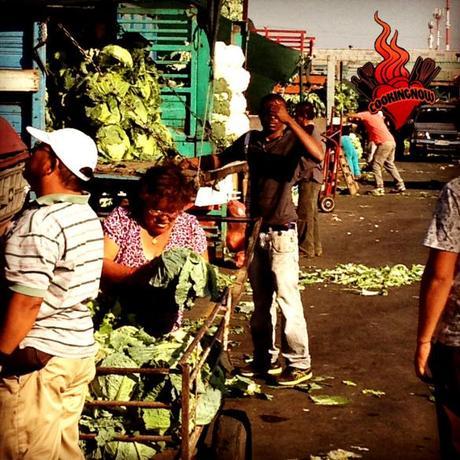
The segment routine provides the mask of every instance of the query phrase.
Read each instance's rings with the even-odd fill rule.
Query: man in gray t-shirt
[[[440,439],[441,455],[443,459],[453,459],[460,458],[460,257],[460,177],[448,183],[443,189],[439,197],[433,219],[423,244],[431,249],[422,280],[420,294],[419,320],[415,358],[415,369],[417,376],[423,380],[429,379],[435,384],[438,421]]]
[[[222,164],[237,160],[246,160],[249,166],[250,188],[250,216],[263,220],[252,260],[248,263],[248,273],[253,293],[255,309],[251,319],[251,331],[254,349],[254,360],[251,366],[240,371],[242,375],[250,376],[282,373],[277,379],[278,385],[293,386],[312,377],[307,328],[298,285],[299,259],[297,233],[297,214],[292,198],[292,187],[297,179],[301,158],[311,156],[323,158],[322,146],[288,114],[285,100],[277,94],[269,94],[262,99],[260,114],[263,131],[250,131],[246,149],[244,135],[219,156]],[[281,327],[281,353],[286,365],[282,372],[278,360],[279,350],[275,343],[275,333],[277,325],[277,306],[281,311],[283,319]]]

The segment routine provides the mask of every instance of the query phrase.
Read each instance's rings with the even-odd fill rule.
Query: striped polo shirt
[[[6,277],[10,289],[15,292],[43,298],[35,324],[20,345],[20,348],[31,347],[53,355],[68,358],[81,358],[93,355],[97,349],[94,339],[92,317],[85,303],[90,299],[94,299],[98,293],[103,257],[103,235],[99,218],[88,204],[89,195],[74,195],[54,194],[43,196],[36,200],[35,207],[24,212],[8,234],[5,247]]]

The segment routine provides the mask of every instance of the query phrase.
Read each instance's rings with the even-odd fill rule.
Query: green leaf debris
[[[360,295],[386,295],[388,292],[388,288],[404,286],[420,281],[425,266],[418,264],[413,264],[410,268],[403,264],[397,264],[393,266],[371,267],[361,264],[347,263],[349,264],[340,264],[332,269],[317,269],[311,272],[307,272],[301,271],[300,275],[299,284],[303,286],[318,283],[332,283],[337,284],[351,288]]]

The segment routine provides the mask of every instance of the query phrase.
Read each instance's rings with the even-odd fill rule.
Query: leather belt
[[[261,227],[261,232],[278,231],[286,231],[297,228],[296,227],[296,223],[294,222],[290,222],[286,224],[263,224]]]

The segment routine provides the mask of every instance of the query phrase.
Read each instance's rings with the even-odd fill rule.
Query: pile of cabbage
[[[137,315],[136,307],[131,311],[120,311],[120,303],[116,301],[111,305],[104,299],[99,298],[91,307],[96,330],[95,337],[99,347],[95,363],[100,367],[126,368],[155,367],[171,369],[169,374],[149,375],[134,374],[124,375],[103,375],[96,377],[90,386],[90,400],[141,401],[156,401],[171,405],[171,409],[154,408],[120,407],[106,409],[86,407],[80,422],[80,432],[96,434],[96,439],[83,442],[86,459],[147,459],[168,447],[164,442],[149,443],[129,442],[119,442],[113,439],[116,435],[141,433],[153,435],[171,435],[176,440],[180,430],[182,378],[177,364],[191,343],[202,323],[192,322],[161,336],[153,336]],[[164,296],[146,299],[142,309],[149,309],[149,314],[155,321],[155,310],[161,311],[170,304],[180,310],[192,308],[195,298],[208,296],[215,301],[219,295],[215,269],[197,254],[188,249],[176,248],[164,252],[152,268],[150,286],[154,289],[162,289]],[[220,367],[205,363],[197,380],[196,388],[191,392],[190,401],[193,414],[191,424],[204,425],[210,423],[220,406],[222,394],[225,384],[225,375]],[[199,343],[189,361],[191,365],[196,364],[202,349]],[[207,333],[213,334],[213,327]]]
[[[140,160],[159,162],[166,156],[173,153],[174,147],[171,134],[161,121],[159,76],[146,43],[132,41],[129,50],[117,44],[108,45],[100,49],[90,49],[76,58],[65,51],[56,51],[50,60],[50,70],[53,74],[53,79],[48,78],[48,114],[50,123],[55,129],[67,126],[81,129],[95,138],[102,161],[109,162]]]
[[[155,338],[146,333],[143,329],[132,326],[125,326],[112,329],[110,316],[95,334],[100,348],[97,358],[97,365],[103,367],[137,368],[142,367],[170,368],[170,374],[147,375],[134,374],[124,375],[102,375],[95,378],[90,387],[90,398],[96,400],[139,401],[155,401],[170,404],[172,409],[155,408],[119,407],[110,409],[100,408],[86,408],[80,421],[80,432],[96,434],[96,439],[83,442],[86,459],[147,459],[169,447],[163,442],[123,442],[114,440],[114,436],[140,433],[152,435],[172,435],[177,447],[181,416],[181,405],[182,377],[178,370],[178,362],[193,339],[199,324],[192,324],[159,338]],[[205,363],[197,380],[196,391],[190,394],[191,412],[196,415],[190,419],[192,424],[205,425],[210,423],[220,407],[225,378],[220,366],[212,369]],[[191,356],[190,363],[195,365],[198,358],[197,354]],[[197,353],[202,350],[198,346]]]

